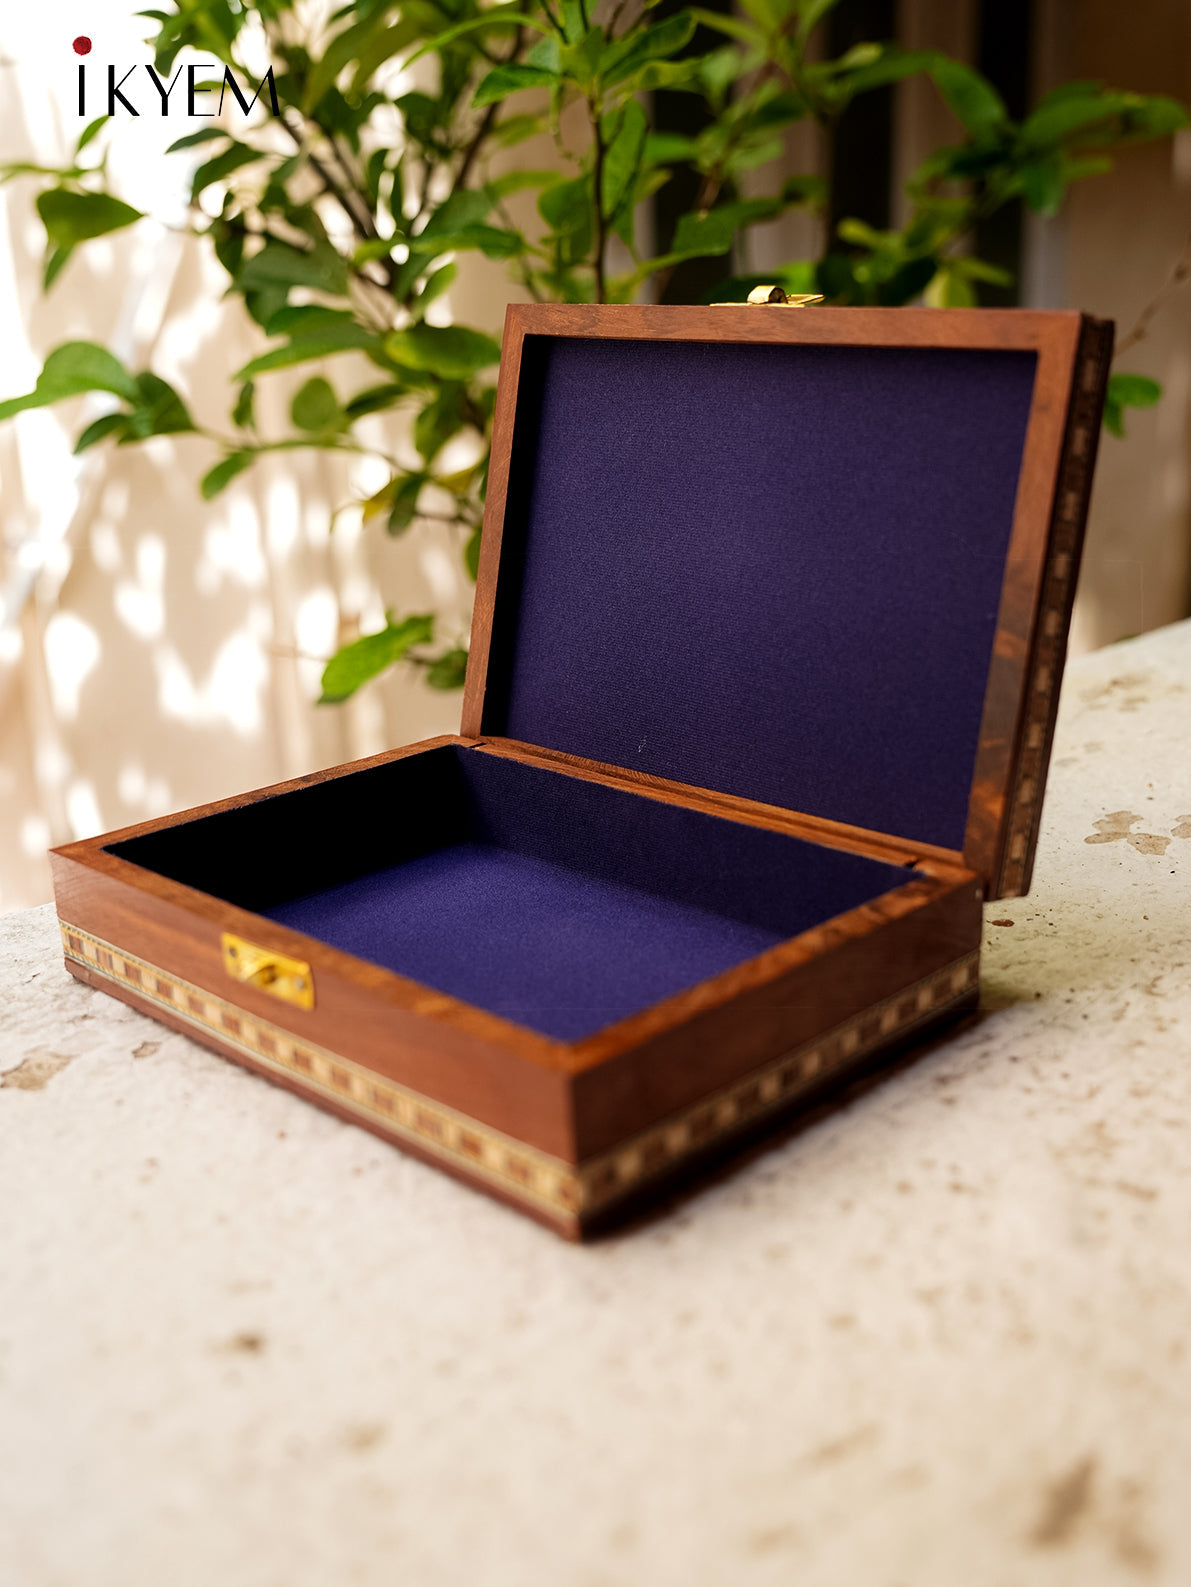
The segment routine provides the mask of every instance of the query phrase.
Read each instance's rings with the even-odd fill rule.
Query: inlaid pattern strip
[[[111,982],[122,985],[265,1070],[299,1084],[316,1099],[324,1098],[382,1129],[384,1133],[552,1215],[570,1220],[602,1210],[645,1184],[788,1106],[797,1096],[969,998],[979,983],[978,952],[970,953],[846,1021],[828,1033],[649,1128],[631,1140],[575,1166],[555,1158],[245,1011],[66,922],[60,923],[65,956]]]
[[[1058,479],[1049,548],[1025,706],[1025,729],[1009,805],[1009,834],[995,896],[1016,897],[1027,889],[1031,857],[1040,817],[1042,793],[1052,740],[1074,594],[1075,575],[1087,514],[1099,434],[1099,421],[1111,344],[1104,326],[1090,324],[1082,333],[1075,375],[1076,386]]]
[[[65,954],[108,979],[121,984],[195,1029],[250,1059],[254,1065],[298,1083],[317,1098],[324,1098],[384,1129],[392,1138],[416,1143],[421,1150],[554,1213],[575,1211],[575,1169],[571,1166],[333,1052],[281,1028],[63,921],[60,925]]]

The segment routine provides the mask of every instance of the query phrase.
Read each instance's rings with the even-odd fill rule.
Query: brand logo
[[[135,76],[143,70],[160,100],[160,114],[165,118],[185,104],[184,114],[190,117],[216,117],[222,113],[226,94],[230,92],[245,116],[249,114],[267,88],[272,115],[279,118],[280,110],[272,66],[262,77],[250,99],[248,93],[251,83],[242,88],[231,68],[224,66],[222,79],[200,81],[199,74],[218,69],[218,62],[189,63],[185,68],[185,92],[173,100],[174,91],[183,75],[183,67],[179,66],[167,84],[151,64],[133,64],[118,78],[116,64],[106,63],[106,82],[97,85],[97,94],[88,81],[87,64],[81,60],[78,69],[78,116],[85,117],[88,113],[89,95],[94,94],[107,116],[116,116],[118,104],[132,117],[140,117],[141,111],[129,94],[136,92],[130,81],[134,79],[143,86],[143,79]],[[89,55],[93,47],[90,37],[80,36],[72,41],[73,51],[80,56]],[[210,104],[217,87],[219,96],[217,109],[201,108],[199,102]]]

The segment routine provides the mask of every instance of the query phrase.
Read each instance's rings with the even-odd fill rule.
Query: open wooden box
[[[982,898],[1021,894],[1028,886],[1111,344],[1111,327],[1070,312],[514,305],[508,312],[462,733],[56,850],[54,883],[70,972],[578,1238],[672,1173],[977,998]]]

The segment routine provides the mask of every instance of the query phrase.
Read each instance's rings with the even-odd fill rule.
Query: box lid
[[[838,822],[952,854],[982,876],[991,897],[1024,893],[1029,882],[1113,329],[1078,313],[972,310],[511,305],[507,318],[462,732],[497,737]]]

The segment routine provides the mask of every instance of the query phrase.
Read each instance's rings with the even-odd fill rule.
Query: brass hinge
[[[823,294],[801,294],[787,293],[781,286],[771,285],[762,285],[753,289],[748,295],[747,304],[752,305],[800,307],[823,301]],[[725,307],[739,307],[743,305],[738,301],[714,303],[710,306]]]
[[[223,933],[222,938],[222,955],[224,968],[234,980],[255,986],[280,999],[303,1009],[312,1009],[315,1001],[313,978],[309,964],[251,943],[230,933]]]

